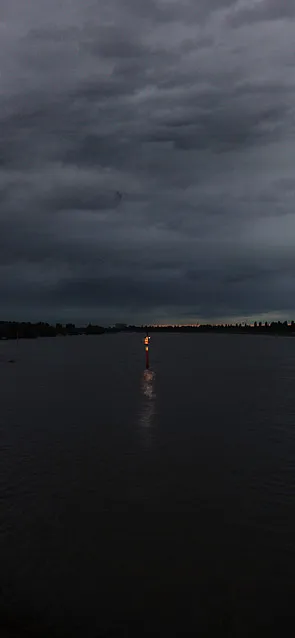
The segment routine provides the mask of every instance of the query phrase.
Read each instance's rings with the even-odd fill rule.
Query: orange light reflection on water
[[[156,392],[155,394],[155,372],[150,369],[146,369],[143,373],[141,386],[142,390],[142,394],[141,407],[139,417],[139,425],[142,437],[142,441],[146,449],[151,447],[152,441],[154,421]]]

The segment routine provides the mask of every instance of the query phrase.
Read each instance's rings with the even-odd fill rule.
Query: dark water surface
[[[16,344],[0,341],[0,637],[18,626],[28,627],[28,635],[81,637],[145,635],[251,636],[294,635],[295,579],[295,339],[231,335],[153,335],[151,342],[152,375],[144,376],[144,351],[141,335],[120,334],[97,337],[81,337],[21,341],[16,354]],[[7,359],[16,357],[16,364],[7,364]]]

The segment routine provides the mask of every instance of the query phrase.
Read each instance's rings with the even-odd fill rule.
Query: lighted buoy
[[[146,369],[149,369],[149,346],[150,338],[147,332],[145,339],[144,338],[145,351]]]

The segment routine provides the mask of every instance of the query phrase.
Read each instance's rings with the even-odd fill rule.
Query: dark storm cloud
[[[252,24],[261,21],[277,20],[287,18],[293,18],[295,15],[295,8],[293,0],[282,0],[278,2],[275,0],[255,0],[257,1],[242,4],[233,15],[230,16],[230,25],[239,26],[243,24]]]
[[[253,0],[248,2],[231,0],[108,0],[77,2],[2,0],[0,20],[1,84],[0,119],[0,297],[4,316],[112,321],[119,319],[139,321],[234,318],[247,315],[292,312],[294,305],[294,160],[294,5],[286,0]]]

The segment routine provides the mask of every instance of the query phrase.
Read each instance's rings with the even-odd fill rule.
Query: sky
[[[176,323],[234,321],[248,319],[295,319],[295,123],[295,0],[50,0],[0,0],[0,319],[64,321],[108,323]]]

